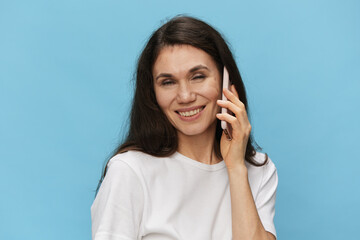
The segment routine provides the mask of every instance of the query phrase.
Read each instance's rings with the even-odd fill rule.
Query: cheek
[[[221,92],[219,86],[215,85],[206,85],[200,90],[202,95],[208,99],[212,101],[215,101],[221,97]]]
[[[171,100],[171,94],[168,94],[170,93],[159,90],[155,90],[156,99],[158,104],[163,111],[164,113],[166,110],[166,108],[168,108],[170,104]]]

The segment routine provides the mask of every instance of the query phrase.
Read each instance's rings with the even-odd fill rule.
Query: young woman
[[[173,18],[153,33],[139,58],[136,75],[136,88],[131,113],[131,121],[128,136],[107,164],[100,182],[97,195],[91,208],[92,222],[92,236],[94,240],[127,239],[193,239],[200,240],[251,239],[272,240],[277,238],[274,223],[276,190],[278,182],[276,168],[266,154],[256,152],[247,113],[248,109],[245,89],[239,72],[231,52],[221,35],[209,25],[198,19],[183,16]],[[222,90],[223,67],[227,67],[232,85],[230,91],[226,89]],[[221,119],[232,126],[232,139],[228,140],[220,126]],[[233,114],[221,113],[220,108],[226,108]],[[220,100],[223,92],[229,101]]]

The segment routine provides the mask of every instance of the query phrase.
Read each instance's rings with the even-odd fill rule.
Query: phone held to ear
[[[226,121],[222,120],[221,122],[221,126],[228,140],[231,140],[232,138],[232,131],[231,124],[227,123]],[[229,78],[229,74],[225,66],[224,65],[223,76],[223,89],[228,89],[229,91],[231,86]],[[221,111],[221,113],[225,113],[232,114],[227,108],[222,108]],[[222,100],[227,101],[227,99],[222,91]]]

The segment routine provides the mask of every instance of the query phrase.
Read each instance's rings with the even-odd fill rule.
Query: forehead
[[[162,48],[154,64],[153,69],[153,75],[155,76],[161,73],[171,73],[175,75],[179,75],[184,74],[190,69],[195,66],[200,64],[207,66],[210,70],[215,68],[216,66],[215,62],[209,54],[202,50],[194,47],[190,45],[176,45],[172,46],[167,46]]]

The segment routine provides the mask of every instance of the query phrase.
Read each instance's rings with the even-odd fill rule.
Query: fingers
[[[230,89],[233,94],[238,98],[239,98],[237,91],[234,84],[232,84],[231,87],[231,89]]]
[[[233,102],[221,100],[217,100],[217,103],[220,107],[225,108],[226,108],[235,114],[235,116],[239,118],[243,116],[243,115],[247,116],[246,110],[243,104],[242,103],[237,105],[238,104],[234,104]]]
[[[228,101],[218,100],[217,103],[220,107],[226,108],[230,110],[231,112],[235,114],[235,116],[226,113],[222,114],[217,114],[218,119],[223,120],[231,124],[231,125],[233,129],[233,133],[236,134],[237,130],[243,133],[245,133],[245,135],[250,134],[251,128],[248,118],[245,106],[238,98],[238,94],[233,84],[231,87],[231,91],[230,91],[226,89],[223,90],[225,96],[227,97]]]
[[[232,102],[238,106],[241,107],[245,108],[245,106],[239,99],[239,98],[238,94],[234,85],[231,85],[231,91],[230,91],[227,89],[223,89],[224,94],[228,100]]]
[[[233,130],[233,131],[240,128],[240,123],[237,119],[236,117],[226,113],[227,114],[218,113],[216,116],[219,120],[224,121],[228,122],[227,123],[231,124],[231,126]]]
[[[243,123],[248,122],[246,109],[244,104],[239,100],[237,92],[233,84],[231,87],[232,92],[226,89],[223,90],[224,94],[227,98],[230,101],[218,100],[218,102],[217,102],[220,107],[226,108],[228,109],[235,114],[236,117],[239,118],[240,122],[242,122],[242,119],[245,118],[244,120],[247,120]]]
[[[224,119],[220,119],[223,120],[224,120],[231,124],[233,128],[237,126],[233,126],[233,123],[235,120],[244,127],[250,125],[245,108],[243,105],[243,104],[239,106],[229,101],[218,100],[217,103],[220,107],[229,109],[231,112],[235,114],[235,116],[225,113],[221,115],[226,115],[228,116]]]
[[[240,120],[236,117],[229,114],[223,114],[219,113],[216,115],[219,120],[229,122],[227,123],[231,124],[232,130],[232,135],[234,140],[242,140],[247,139],[250,134],[251,130],[251,126],[249,122],[247,121],[238,121]]]

